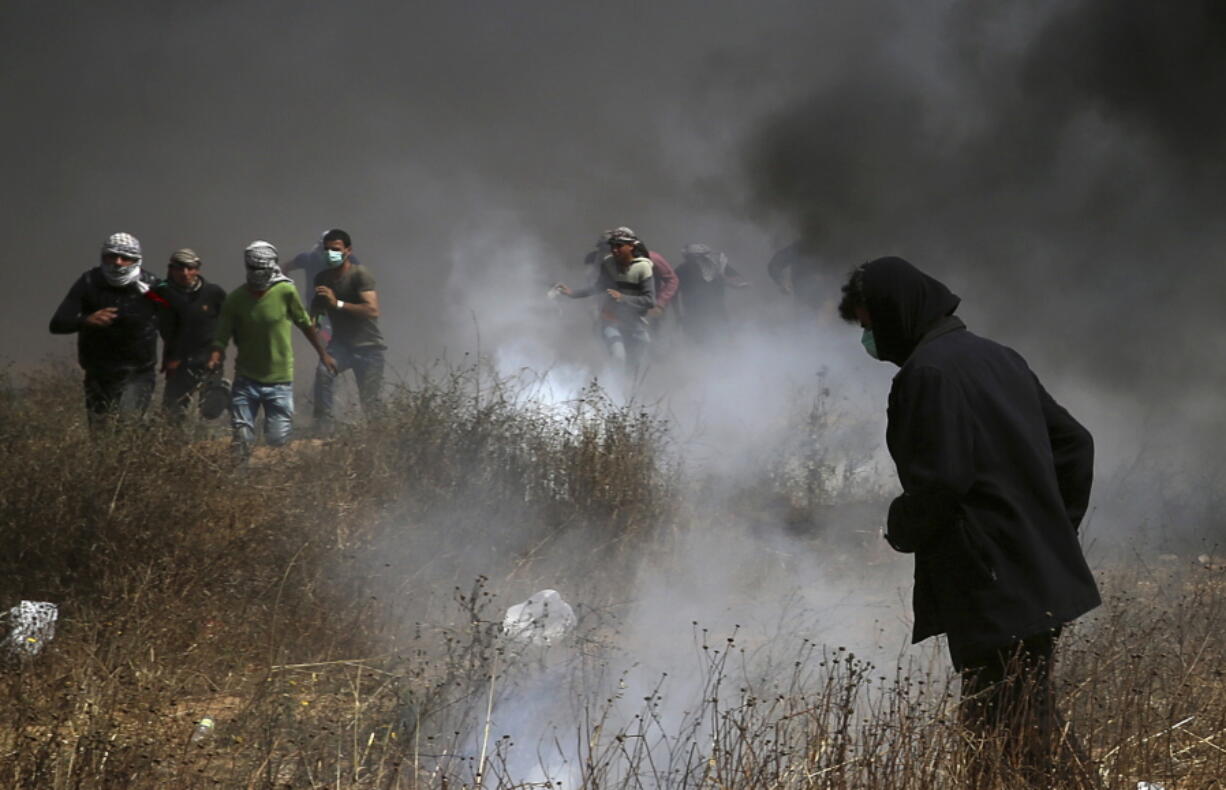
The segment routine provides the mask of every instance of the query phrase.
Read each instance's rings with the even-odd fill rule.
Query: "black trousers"
[[[108,418],[116,416],[140,416],[146,412],[152,399],[156,381],[156,374],[153,368],[142,370],[105,370],[89,369],[85,371],[84,385],[85,399],[91,429],[99,428]]]
[[[1052,677],[1055,649],[1059,633],[1058,629],[1030,637],[968,660],[961,671],[962,680],[960,710],[962,723],[975,735],[972,758],[972,786],[991,785],[993,781],[1020,776],[1036,787],[1051,787],[1053,781],[1070,788],[1099,788],[1100,782],[1087,756],[1063,721],[1057,708]]]
[[[182,364],[166,376],[163,394],[163,407],[172,419],[179,420],[183,418],[190,403],[191,397],[211,374],[204,364],[194,365]]]

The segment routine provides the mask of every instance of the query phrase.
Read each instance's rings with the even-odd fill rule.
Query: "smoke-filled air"
[[[47,4],[13,0],[0,6],[7,277],[0,421],[0,786],[18,788],[891,788],[1204,788],[1226,781],[1225,491],[1226,287],[1226,6],[1206,0],[699,2],[152,3]]]

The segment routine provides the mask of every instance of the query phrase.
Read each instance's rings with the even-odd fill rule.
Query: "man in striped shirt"
[[[619,228],[612,232],[609,241],[610,254],[601,261],[595,281],[586,288],[575,290],[561,283],[556,286],[557,291],[571,298],[583,298],[603,292],[604,296],[599,313],[601,333],[611,355],[620,363],[624,364],[632,378],[638,375],[651,340],[646,314],[657,304],[652,264],[645,246],[628,228]]]

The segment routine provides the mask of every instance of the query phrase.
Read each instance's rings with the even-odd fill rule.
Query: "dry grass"
[[[989,765],[976,781],[983,788],[1026,787],[995,743],[973,743],[955,720],[956,691],[942,663],[877,667],[839,648],[786,637],[753,647],[694,628],[694,662],[641,693],[607,607],[636,547],[667,549],[669,535],[696,527],[680,507],[664,426],[648,414],[610,404],[595,391],[561,411],[544,411],[504,382],[477,387],[473,371],[447,372],[397,392],[377,424],[352,426],[333,442],[304,444],[234,468],[222,442],[189,442],[165,425],[130,426],[92,442],[84,429],[78,382],[62,371],[49,371],[1,390],[0,605],[33,598],[61,604],[60,633],[42,655],[0,666],[0,786],[19,788],[398,788],[489,787],[951,788],[972,786],[971,767]],[[1058,675],[1064,707],[1106,788],[1161,781],[1167,789],[1217,787],[1226,773],[1226,595],[1226,572],[1173,560],[1159,567],[1124,567],[1103,578],[1109,602],[1064,636]],[[562,645],[529,648],[505,638],[499,626],[504,605],[545,584],[583,591],[579,625]],[[206,714],[218,722],[214,737],[189,744],[194,721]],[[1055,772],[1046,786],[1075,786]]]
[[[393,394],[385,421],[352,427],[334,442],[300,444],[285,452],[263,451],[247,466],[235,466],[222,441],[187,442],[173,428],[157,423],[122,427],[95,441],[89,440],[76,376],[54,369],[5,387],[0,397],[0,432],[7,452],[0,459],[0,601],[7,607],[22,599],[58,602],[61,614],[58,638],[36,661],[11,661],[0,676],[0,693],[10,714],[0,729],[0,785],[16,787],[159,786],[172,776],[231,786],[273,786],[294,763],[294,784],[316,773],[310,754],[316,718],[337,712],[327,699],[353,681],[348,666],[320,663],[390,653],[405,621],[425,613],[402,597],[385,605],[376,593],[408,595],[462,578],[446,571],[447,557],[475,544],[486,545],[485,571],[535,580],[532,567],[552,543],[583,530],[592,562],[568,567],[556,584],[616,568],[626,540],[657,525],[673,475],[656,456],[661,426],[646,414],[612,407],[595,391],[560,414],[529,410],[498,383],[476,390],[474,372],[450,372]],[[217,754],[185,747],[193,718],[208,713],[220,721]],[[279,666],[322,665],[308,675]],[[364,706],[371,685],[354,692]],[[327,763],[336,762],[335,744],[328,745]]]

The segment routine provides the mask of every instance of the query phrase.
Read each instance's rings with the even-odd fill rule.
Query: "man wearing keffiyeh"
[[[85,373],[84,387],[91,428],[97,428],[107,416],[116,413],[141,414],[148,408],[154,388],[157,357],[158,313],[165,301],[150,288],[157,280],[141,268],[142,256],[140,242],[128,233],[114,233],[103,243],[99,265],[86,271],[74,284],[51,319],[50,330],[53,334],[78,334],[78,361]]]
[[[297,326],[315,350],[323,366],[335,375],[337,365],[321,343],[292,281],[280,271],[276,247],[266,241],[255,241],[245,250],[246,284],[230,292],[223,305],[208,365],[213,370],[220,366],[224,350],[233,338],[238,349],[230,407],[235,447],[241,457],[246,458],[255,439],[255,420],[261,406],[265,414],[264,434],[269,445],[280,446],[289,442],[293,416],[293,355],[291,325]]]
[[[749,284],[729,262],[726,255],[700,243],[690,243],[683,248],[683,261],[676,270],[681,283],[679,291],[679,314],[683,328],[693,341],[701,346],[715,347],[727,341],[731,334],[731,325],[726,299],[726,290],[745,287]]]

